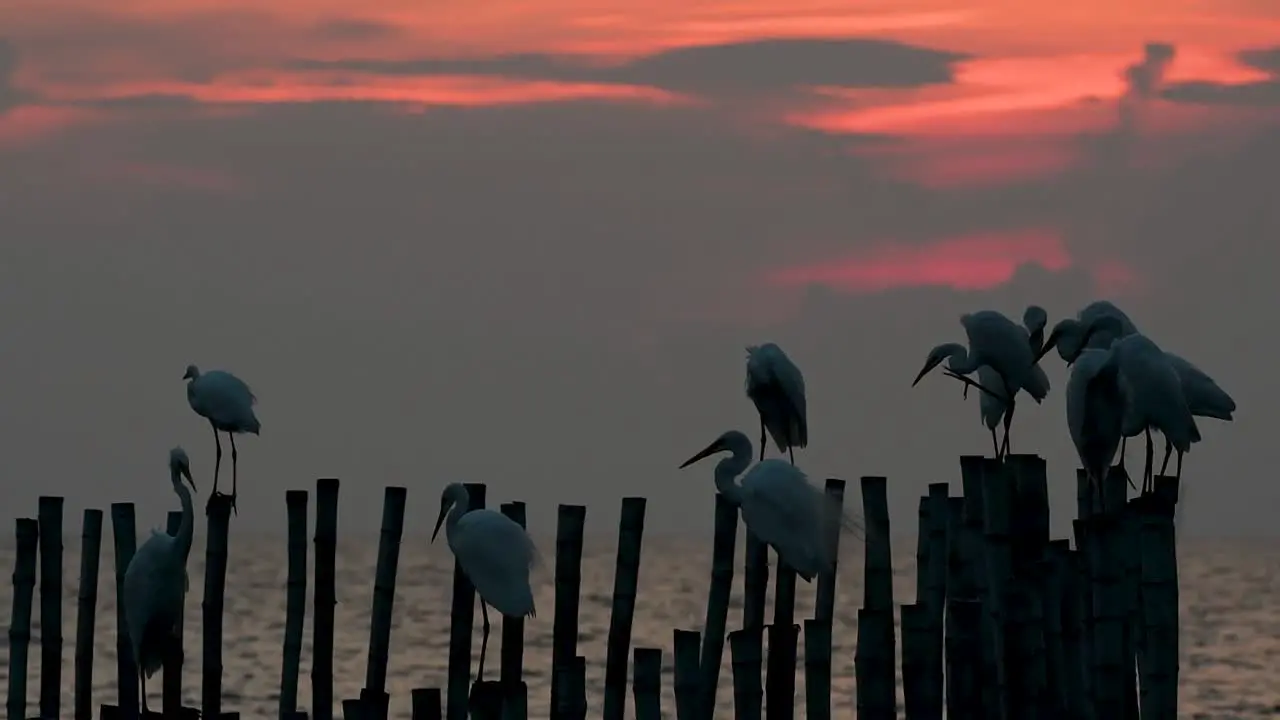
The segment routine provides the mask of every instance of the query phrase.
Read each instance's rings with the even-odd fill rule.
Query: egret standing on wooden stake
[[[1000,447],[996,432],[996,428],[1000,423],[1005,413],[1005,404],[1001,398],[1008,394],[1000,375],[988,366],[984,365],[978,369],[978,381],[982,387],[991,389],[995,393],[979,392],[979,405],[981,422],[988,428],[992,438],[995,457],[999,457]],[[1049,387],[1049,380],[1041,367],[1037,364],[1033,369],[1033,387],[1043,388],[1046,394]],[[967,395],[968,385],[965,385]]]
[[[837,515],[838,505],[821,490],[810,484],[804,472],[794,465],[779,459],[764,460],[747,469],[754,455],[751,442],[745,434],[735,430],[726,432],[704,449],[680,465],[682,469],[720,451],[732,453],[716,465],[714,473],[716,490],[741,510],[743,521],[756,538],[774,548],[780,558],[807,582],[831,566],[834,560],[827,542],[826,530],[831,522],[838,522],[842,529],[861,530],[856,521],[846,514]],[[746,470],[740,485],[734,480]]]
[[[183,377],[187,382],[187,396],[189,404],[196,413],[208,420],[215,434],[216,451],[214,485],[210,500],[219,495],[218,482],[222,452],[218,432],[226,432],[230,438],[233,469],[232,509],[235,508],[238,481],[237,462],[238,455],[234,438],[236,434],[250,433],[256,435],[260,434],[260,424],[254,412],[256,397],[245,382],[229,372],[215,370],[202,374],[196,365],[189,365]]]
[[[929,372],[946,360],[950,360],[948,365],[951,375],[1000,398],[1005,407],[1003,422],[1005,432],[1001,456],[1009,453],[1009,431],[1018,391],[1035,388],[1038,392],[1031,395],[1039,404],[1049,388],[1037,388],[1032,368],[1036,365],[1036,354],[1031,347],[1028,331],[999,312],[986,310],[960,316],[960,321],[968,336],[969,348],[955,342],[938,345],[930,351],[925,364],[912,383],[913,387]],[[962,377],[973,373],[986,364],[1000,376],[1005,386],[1003,393],[984,387],[980,382]]]
[[[1165,465],[1172,451],[1177,450],[1177,477],[1181,476],[1182,457],[1194,442],[1200,442],[1200,434],[1183,393],[1181,380],[1165,352],[1141,333],[1121,334],[1121,322],[1113,316],[1103,316],[1086,326],[1081,347],[1087,347],[1091,335],[1099,329],[1114,333],[1119,339],[1112,343],[1109,350],[1117,364],[1126,407],[1122,425],[1122,434],[1128,438],[1144,431],[1147,442],[1142,492],[1151,492],[1153,475],[1153,446],[1150,434],[1151,429],[1159,430],[1166,438]],[[1040,354],[1047,353],[1058,341],[1052,332]]]
[[[491,605],[504,616],[516,618],[535,615],[535,606],[530,584],[530,572],[538,560],[538,551],[523,527],[502,513],[487,509],[471,510],[469,493],[462,483],[451,483],[442,492],[440,512],[431,538],[433,543],[442,525],[446,528],[447,543],[456,560],[480,597],[483,622],[483,638],[477,681],[482,680],[490,628],[486,605]]]
[[[191,494],[182,483],[183,478],[195,489],[187,455],[181,447],[170,450],[169,466],[172,486],[180,501],[182,513],[181,522],[175,536],[154,529],[150,538],[135,553],[125,571],[121,601],[124,607],[127,632],[139,676],[143,714],[147,711],[145,680],[163,666],[165,659],[181,653],[181,632],[180,619],[187,587],[186,563],[192,543],[194,516]]]
[[[772,437],[780,452],[786,452],[794,465],[794,449],[808,447],[807,414],[804,379],[799,369],[775,343],[766,343],[759,346],[748,346],[747,351],[746,395],[752,400],[760,417],[761,446],[759,459],[763,460],[768,435]]]
[[[1121,386],[1117,355],[1110,350],[1084,349],[1073,364],[1066,388],[1066,409],[1068,429],[1079,458],[1097,494],[1100,509],[1107,510],[1103,504],[1103,483],[1122,441],[1127,402]]]
[[[1112,303],[1104,300],[1092,303],[1079,312],[1077,319],[1069,318],[1058,322],[1050,336],[1055,337],[1059,356],[1069,364],[1075,362],[1086,342],[1087,327],[1091,326],[1095,329],[1087,335],[1087,343],[1089,348],[1107,348],[1117,339],[1140,332],[1126,314]],[[1189,361],[1171,352],[1165,351],[1164,355],[1178,376],[1186,403],[1192,415],[1196,417],[1211,418],[1231,422],[1237,403],[1213,379]],[[1167,472],[1167,461],[1171,453],[1171,445],[1166,438],[1166,454],[1160,473]],[[1120,452],[1122,466],[1126,443],[1122,440]],[[1139,435],[1145,429],[1134,432]],[[1106,316],[1111,320],[1100,320]]]

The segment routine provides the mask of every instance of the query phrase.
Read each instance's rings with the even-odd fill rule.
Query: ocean
[[[1180,717],[1222,720],[1280,716],[1280,601],[1280,540],[1189,540],[1179,543],[1182,633]],[[239,711],[245,719],[277,716],[285,607],[286,553],[283,537],[233,533],[225,599],[223,662],[224,711]],[[452,560],[442,539],[430,546],[426,537],[406,536],[401,550],[388,676],[392,718],[409,718],[411,688],[445,686]],[[672,629],[701,629],[710,574],[710,532],[704,540],[652,536],[645,539],[632,645],[664,648],[664,715],[675,717],[671,663]],[[340,542],[338,551],[334,701],[357,696],[364,682],[377,540]],[[587,658],[589,716],[598,717],[603,694],[603,672],[615,559],[613,541],[588,539],[583,561],[579,653]],[[862,545],[845,539],[841,560],[833,642],[833,716],[853,717],[853,666],[856,614],[861,599]],[[546,564],[535,573],[538,616],[525,621],[525,672],[531,718],[547,718],[553,606],[553,541],[540,540]],[[108,520],[104,532],[96,629],[94,703],[115,702],[115,586]],[[198,707],[201,669],[200,605],[203,588],[203,540],[197,536],[189,567],[191,589],[186,602],[184,702]],[[71,715],[79,535],[67,538],[64,565],[63,718]],[[895,601],[914,600],[914,537],[895,537]],[[36,713],[39,682],[39,593],[37,588],[28,687],[30,716]],[[310,707],[310,588],[299,692],[300,708]],[[731,673],[726,642],[716,715],[732,718]],[[500,624],[495,616],[485,675],[496,679],[500,646]],[[797,591],[797,622],[812,615],[814,588],[801,582]],[[741,622],[741,565],[739,561],[729,621],[730,630]],[[0,567],[13,568],[13,539],[9,536],[0,547]],[[12,585],[0,586],[0,614],[11,617]],[[159,674],[147,684],[152,708],[159,709],[161,682]],[[797,668],[797,718],[803,718],[803,665]],[[479,655],[479,611],[472,653]],[[7,688],[8,654],[0,671]]]

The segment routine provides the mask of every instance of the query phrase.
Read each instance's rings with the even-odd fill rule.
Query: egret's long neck
[[[194,514],[192,498],[189,489],[183,484],[180,472],[175,469],[172,473],[172,479],[175,491],[179,497],[181,506],[182,516],[175,540],[184,563],[188,557],[193,537]]]
[[[446,519],[446,538],[452,543],[454,531],[459,521],[469,510],[469,497],[461,497],[454,505]]]
[[[717,491],[724,495],[736,505],[741,503],[741,486],[735,481],[750,465],[753,453],[750,447],[744,448],[733,448],[733,455],[723,459],[717,464],[714,473],[715,484]]]
[[[960,374],[969,374],[975,372],[979,366],[975,358],[971,358],[968,348],[957,343],[945,346],[946,351],[950,357],[948,364],[949,369],[954,372]]]

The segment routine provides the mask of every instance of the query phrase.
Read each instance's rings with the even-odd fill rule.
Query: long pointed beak
[[[933,360],[935,359],[929,359],[913,381],[911,387],[915,387],[922,378],[941,363],[941,359]]]
[[[194,492],[198,492],[196,485],[194,481],[191,473],[189,469],[183,469],[181,472]]]
[[[716,441],[681,464],[678,469],[683,469],[707,457],[723,450],[721,443]]]
[[[1050,332],[1048,337],[1035,355],[1035,359],[1033,364],[1037,364],[1047,353],[1057,345],[1060,335],[1059,331],[1056,329]]]
[[[442,505],[441,509],[432,534],[431,542],[434,542],[446,518],[449,507],[446,505]]]

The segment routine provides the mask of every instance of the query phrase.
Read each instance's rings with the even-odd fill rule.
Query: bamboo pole
[[[763,634],[761,628],[753,627],[739,630],[729,633],[729,640],[733,679],[734,713],[736,720],[760,720],[762,714],[763,692],[761,681],[761,668],[763,661]]]
[[[642,497],[628,497],[622,499],[612,601],[606,653],[605,691],[603,706],[603,720],[623,720],[625,713],[628,665],[639,574],[646,507],[647,501]]]
[[[336,557],[339,495],[340,483],[337,478],[319,478],[316,483],[315,535],[315,575],[313,591],[313,629],[311,677],[312,691],[311,715],[316,720],[333,720],[333,668],[336,592]]]
[[[40,628],[41,650],[40,706],[41,718],[60,718],[60,704],[62,689],[62,652],[63,516],[64,498],[55,496],[40,496],[38,500],[38,512],[40,571]]]
[[[472,658],[471,647],[474,622],[475,590],[460,563],[455,557],[452,587],[450,637],[448,657],[447,688],[445,703],[445,715],[448,720],[466,720],[469,708]],[[468,482],[465,486],[468,493],[470,511],[486,507],[486,485]]]
[[[701,641],[700,633],[696,631],[677,629],[673,631],[673,648],[674,666],[673,679],[676,703],[677,720],[701,720],[702,716],[702,701],[699,654]]]
[[[523,640],[524,618],[502,617],[500,669],[500,681],[503,687],[503,720],[527,720],[527,685],[522,681],[523,665]],[[526,511],[524,502],[517,501],[500,504],[500,511],[523,528],[526,526]]]
[[[560,702],[559,693],[562,687],[574,688],[574,679],[560,679],[560,674],[576,662],[579,631],[579,615],[582,555],[586,508],[581,505],[561,505],[558,509],[556,550],[556,564],[554,577],[555,595],[552,646],[552,689],[551,708],[567,711],[575,709],[573,697]]]
[[[74,720],[93,720],[93,704],[92,700],[94,648],[103,516],[102,509],[84,509],[83,516],[80,571],[77,604],[76,642],[74,664]]]
[[[633,675],[632,682],[634,711],[636,720],[662,720],[661,701],[662,650],[657,648],[636,647],[633,652],[633,661],[632,665]]]
[[[136,550],[136,540],[135,509],[133,503],[113,503],[111,507],[116,581],[117,675],[118,698],[117,707],[120,713],[129,718],[136,717],[140,711],[138,673],[128,636],[124,604],[120,600],[124,595],[124,576]]]
[[[18,518],[15,522],[16,552],[14,575],[12,579],[14,590],[9,633],[9,652],[7,713],[9,718],[25,718],[27,697],[28,657],[31,634],[31,618],[37,572],[40,533],[38,520],[31,518]]]
[[[201,713],[204,718],[221,718],[222,684],[222,634],[226,575],[228,560],[228,540],[231,509],[231,496],[212,495],[207,506],[208,525],[206,541],[204,596],[202,603],[203,640],[202,645],[202,690]]]
[[[738,524],[738,508],[724,494],[716,493],[715,498],[713,553],[710,588],[708,596],[700,661],[701,679],[697,686],[704,695],[700,700],[702,717],[710,718],[715,705],[727,624],[728,610],[733,578]]]
[[[287,553],[286,614],[281,673],[280,713],[282,717],[297,711],[297,700],[303,636],[306,608],[307,560],[308,492],[303,490],[288,490],[285,495],[287,516]]]

